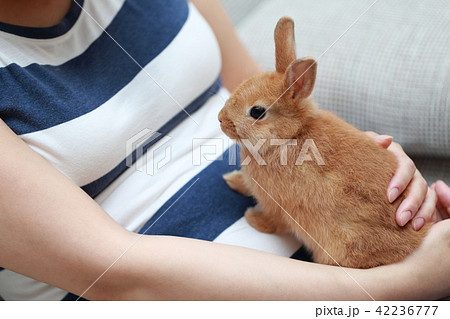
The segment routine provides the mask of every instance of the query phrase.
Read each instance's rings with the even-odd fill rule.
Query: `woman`
[[[261,71],[239,42],[218,2],[201,0],[186,4],[183,0],[161,1],[110,0],[107,6],[99,1],[43,0],[0,0],[1,41],[0,144],[3,149],[0,162],[0,265],[7,269],[0,271],[0,294],[6,299],[71,299],[67,291],[91,300],[106,299],[370,299],[434,299],[450,294],[450,285],[446,279],[450,274],[450,221],[439,222],[416,253],[400,263],[368,270],[346,269],[304,262],[250,249],[221,244],[233,243],[225,231],[238,223],[248,202],[220,186],[220,170],[232,169],[222,161],[198,166],[192,164],[190,152],[202,148],[191,141],[224,138],[218,128],[216,117],[227,92],[219,85],[219,72],[225,88],[231,91],[244,79]],[[397,213],[397,223],[419,229],[423,221],[448,218],[450,191],[443,183],[436,183],[431,190],[399,145],[381,136],[374,136],[374,140],[392,151],[399,159],[399,168],[386,193],[391,202],[409,185],[410,192]],[[299,248],[288,238],[258,238],[276,248],[262,248],[289,257]],[[135,161],[144,149],[155,157],[146,163]],[[171,135],[169,152],[156,153],[167,145],[159,133]],[[170,162],[154,171],[155,163],[165,163],[163,155],[170,153]],[[40,284],[15,273],[29,277],[61,289]],[[210,242],[178,236],[215,240]],[[136,231],[155,236],[139,236]]]

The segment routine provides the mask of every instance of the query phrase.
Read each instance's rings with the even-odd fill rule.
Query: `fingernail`
[[[450,189],[449,185],[448,185],[444,182],[441,180],[437,181],[439,182],[444,185],[442,186],[446,188],[446,189]]]
[[[413,229],[417,231],[421,229],[425,223],[425,220],[422,218],[418,217],[413,220]]]
[[[389,202],[391,203],[398,197],[399,193],[399,189],[395,187],[393,188],[389,191],[388,198]]]
[[[375,136],[375,141],[380,144],[384,145],[384,147],[386,147],[391,143],[393,139],[392,136],[384,135],[380,135],[376,137]]]
[[[406,212],[402,212],[400,218],[400,225],[402,226],[406,225],[407,222],[411,219],[412,215],[413,214],[409,211],[404,211]]]

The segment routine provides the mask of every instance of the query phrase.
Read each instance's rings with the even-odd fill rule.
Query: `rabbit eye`
[[[255,119],[257,120],[261,119],[265,116],[266,112],[266,109],[262,107],[258,106],[253,106],[250,111],[250,116]]]

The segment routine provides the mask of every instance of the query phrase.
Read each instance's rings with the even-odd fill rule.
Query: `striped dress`
[[[253,200],[231,191],[222,180],[222,174],[237,168],[236,148],[220,130],[216,116],[229,94],[220,84],[221,59],[219,47],[212,31],[194,5],[182,0],[76,0],[63,20],[56,26],[45,28],[23,27],[0,23],[0,118],[25,142],[94,199],[110,215],[127,230],[152,235],[168,235],[188,237],[249,247],[285,256],[306,257],[300,246],[292,237],[263,234],[251,228],[242,216],[246,208],[254,204]],[[16,273],[11,270],[0,268],[0,295],[6,300],[71,300],[77,298],[73,294]],[[77,243],[73,242],[71,249],[76,249]]]

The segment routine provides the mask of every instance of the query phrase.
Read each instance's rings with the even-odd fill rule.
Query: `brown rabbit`
[[[316,262],[358,268],[367,268],[399,261],[418,247],[431,225],[427,225],[417,232],[410,227],[399,227],[395,220],[395,213],[404,195],[390,205],[385,192],[399,162],[393,154],[379,146],[364,133],[329,112],[317,109],[310,96],[315,83],[317,64],[313,58],[296,59],[293,20],[283,17],[275,28],[276,72],[268,72],[251,78],[239,86],[226,103],[219,115],[222,130],[241,145],[241,170],[224,175],[224,179],[231,188],[247,196],[255,196],[259,206],[246,209],[245,216],[249,224],[261,232],[270,233],[293,233],[311,251]]]

